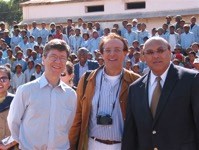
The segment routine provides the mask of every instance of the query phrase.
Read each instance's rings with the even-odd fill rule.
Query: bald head
[[[143,48],[145,51],[147,47],[152,44],[157,43],[155,42],[161,43],[162,47],[166,49],[170,50],[170,46],[168,42],[163,38],[159,37],[152,37],[148,39],[145,43]]]
[[[156,76],[160,76],[161,75],[166,71],[169,66],[171,59],[171,55],[170,46],[166,40],[160,37],[152,37],[146,41],[144,45],[144,49],[143,53],[144,55],[144,59],[149,67]]]

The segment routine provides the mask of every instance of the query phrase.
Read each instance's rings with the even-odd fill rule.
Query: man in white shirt
[[[33,60],[29,60],[27,63],[27,68],[24,72],[25,78],[25,83],[29,82],[31,77],[31,76],[35,71],[34,65],[35,65]]]
[[[35,37],[36,40],[39,36],[41,36],[40,30],[37,26],[37,25],[36,21],[33,21],[32,24],[32,30],[30,32],[31,35]]]
[[[199,42],[199,27],[197,23],[196,25],[196,17],[194,16],[192,16],[190,20],[191,24],[190,25],[190,33],[191,31],[194,35],[196,43],[197,42]]]
[[[12,137],[19,143],[19,148],[23,150],[31,150],[35,149],[46,150],[66,150],[70,148],[69,143],[68,137],[68,133],[73,121],[76,110],[76,95],[75,91],[60,80],[61,73],[65,70],[67,58],[69,55],[69,51],[68,47],[64,41],[58,39],[54,39],[49,42],[45,47],[42,60],[45,67],[45,71],[43,75],[39,78],[33,81],[23,85],[19,87],[14,98],[12,103],[10,109],[8,116],[8,123],[11,133]]]
[[[46,44],[49,33],[46,27],[46,23],[44,22],[42,22],[41,27],[42,27],[40,31],[40,35],[42,38],[42,45],[45,45]]]
[[[70,36],[69,38],[70,42],[70,46],[71,50],[73,53],[77,53],[78,50],[81,46],[81,42],[82,44],[83,39],[81,35],[81,32],[79,28],[76,28],[75,31],[75,35],[74,36]]]
[[[180,43],[180,38],[179,34],[175,32],[175,28],[172,24],[169,28],[170,30],[169,29],[168,39],[166,39],[170,45],[171,47],[171,51],[173,52],[176,45]]]
[[[23,56],[26,57],[27,55],[27,49],[30,48],[31,48],[31,46],[28,41],[29,39],[27,38],[29,37],[25,35],[23,38],[23,39],[18,45],[21,49],[23,53]]]
[[[128,42],[128,45],[129,47],[132,46],[133,41],[138,40],[138,36],[136,32],[134,31],[132,31],[132,24],[128,23],[127,25],[127,29],[126,27],[127,31],[124,35],[124,38],[126,38]]]
[[[194,35],[191,31],[190,33],[190,26],[187,24],[185,24],[184,27],[184,34],[183,32],[180,36],[180,40],[181,42],[180,43],[184,51],[191,46],[192,43],[196,42],[195,39]]]

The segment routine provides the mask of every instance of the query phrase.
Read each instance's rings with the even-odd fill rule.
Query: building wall
[[[175,0],[175,3],[174,0],[104,0],[96,1],[98,0],[89,2],[69,3],[62,3],[48,4],[42,5],[44,4],[36,5],[22,5],[23,9],[23,19],[28,19],[47,18],[58,17],[62,17],[81,16],[90,16],[101,15],[123,13],[147,12],[154,11],[173,10],[195,8],[199,6],[199,1],[197,0]],[[128,2],[138,2],[141,1],[145,1],[146,3],[146,7],[145,9],[125,10],[125,3]],[[86,6],[92,6],[95,5],[104,5],[105,12],[100,12],[86,13]]]
[[[199,6],[199,1],[197,0],[146,0],[147,2],[147,11],[156,11],[167,10],[171,10],[176,9],[174,10],[183,9],[195,8]]]
[[[125,14],[142,13],[158,11],[156,12],[159,13],[159,11],[167,10],[180,10],[194,8],[198,7],[199,9],[199,0],[145,0],[145,3],[146,1],[146,9],[126,10],[125,9],[125,3],[130,2],[140,2],[144,1],[144,0],[94,0],[96,1],[74,3],[76,2],[70,3],[67,2],[63,3],[48,4],[42,5],[43,4],[32,5],[22,5],[23,9],[23,18],[24,20],[35,19],[37,22],[37,19],[51,18],[50,21],[53,21],[53,18],[60,18],[58,17],[66,18],[61,22],[59,22],[65,26],[65,25],[67,18],[78,16],[78,17],[87,16],[103,15],[105,16],[108,14]],[[163,26],[161,25],[166,21],[164,16],[160,17],[154,17],[146,18],[148,17],[138,18],[138,22],[143,22],[147,24],[147,28],[150,32],[153,27],[157,27],[156,28]],[[121,29],[122,26],[121,21],[122,23],[122,19],[118,17],[118,18],[114,19],[111,21],[101,21],[100,23],[102,27],[102,28],[107,27],[113,28],[112,27],[114,23],[118,23]],[[105,12],[100,12],[86,13],[86,6],[92,6],[95,5],[104,5]],[[193,15],[195,15],[198,19],[198,24],[199,22],[199,14],[193,14],[189,15],[184,15],[183,18],[188,24],[189,22],[189,18]],[[129,18],[129,23],[134,18]],[[75,22],[78,20],[72,20]],[[106,19],[106,17],[102,18]],[[174,24],[174,20],[173,18],[173,22]],[[169,15],[171,14],[166,14]]]
[[[23,7],[23,12],[26,12],[24,13],[23,14],[23,19],[42,18],[49,18],[60,17],[64,17],[79,16],[91,15],[91,14],[88,13],[87,15],[85,12],[85,6],[89,6],[94,4],[97,5],[103,5],[103,2],[94,2],[96,3],[90,2],[87,2],[83,3],[66,3],[57,4],[51,5],[53,4],[47,5],[49,4],[45,5],[27,6]],[[101,14],[106,14],[103,12],[99,12],[101,13],[92,13],[92,15],[96,15]],[[42,9],[42,14],[41,12]]]

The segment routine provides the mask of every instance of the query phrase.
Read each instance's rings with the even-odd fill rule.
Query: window
[[[146,6],[145,2],[133,2],[131,3],[126,3],[126,9],[139,9],[146,8]]]
[[[103,12],[104,10],[104,5],[100,5],[96,6],[87,6],[87,10],[88,14],[90,12]]]

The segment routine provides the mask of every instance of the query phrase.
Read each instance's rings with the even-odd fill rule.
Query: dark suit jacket
[[[148,91],[148,82],[149,74],[143,77],[132,84],[129,89],[129,93],[127,109],[127,116],[125,124],[123,140],[122,141],[122,150],[153,150],[155,147],[159,150],[199,150],[199,74],[191,70],[175,66],[171,64],[163,87],[159,102],[157,107],[157,111],[154,119],[149,108]]]
[[[74,79],[73,80],[74,86],[77,86],[80,78],[79,75],[79,63],[78,63],[74,65]],[[99,66],[98,62],[94,61],[87,60],[88,64],[88,70],[94,70],[98,68]]]

